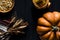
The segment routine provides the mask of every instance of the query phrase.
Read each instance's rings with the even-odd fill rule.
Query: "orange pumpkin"
[[[59,12],[53,11],[55,12],[48,12],[43,15],[43,17],[41,17],[38,19],[37,32],[38,33],[41,40],[60,40],[60,12]]]

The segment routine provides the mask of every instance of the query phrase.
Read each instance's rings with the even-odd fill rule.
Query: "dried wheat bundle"
[[[27,28],[28,23],[23,20],[24,19],[20,19],[16,20],[16,16],[15,18],[14,16],[10,22],[10,24],[9,24],[6,32],[2,33],[1,32],[0,39],[1,40],[9,40],[9,39],[12,33],[13,34],[14,33],[15,34],[19,34],[20,33],[24,34],[23,30],[26,26]],[[4,21],[6,21],[5,19]]]

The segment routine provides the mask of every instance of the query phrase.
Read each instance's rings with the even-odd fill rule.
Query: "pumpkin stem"
[[[59,30],[57,26],[52,26],[52,31],[55,32]]]

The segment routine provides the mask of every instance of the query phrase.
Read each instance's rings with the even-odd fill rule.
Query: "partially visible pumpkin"
[[[53,11],[55,12],[48,12],[43,15],[43,17],[41,17],[38,19],[37,32],[38,33],[41,40],[60,40],[60,12],[59,12]]]
[[[49,8],[50,4],[49,0],[32,0],[32,1],[35,7],[36,6],[38,9],[45,8],[48,6]]]

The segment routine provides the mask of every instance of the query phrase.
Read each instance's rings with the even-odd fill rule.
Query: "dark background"
[[[15,4],[16,2],[15,7],[15,11],[17,12],[17,16],[18,18],[22,18],[28,22],[29,23],[28,27],[24,30],[26,32],[25,35],[21,36],[15,36],[10,39],[17,40],[40,40],[37,33],[36,32],[36,28],[37,18],[41,17],[43,14],[49,11],[60,11],[60,0],[50,0],[51,4],[52,5],[48,8],[39,10],[35,8],[35,7],[32,2],[32,0],[15,0]]]

